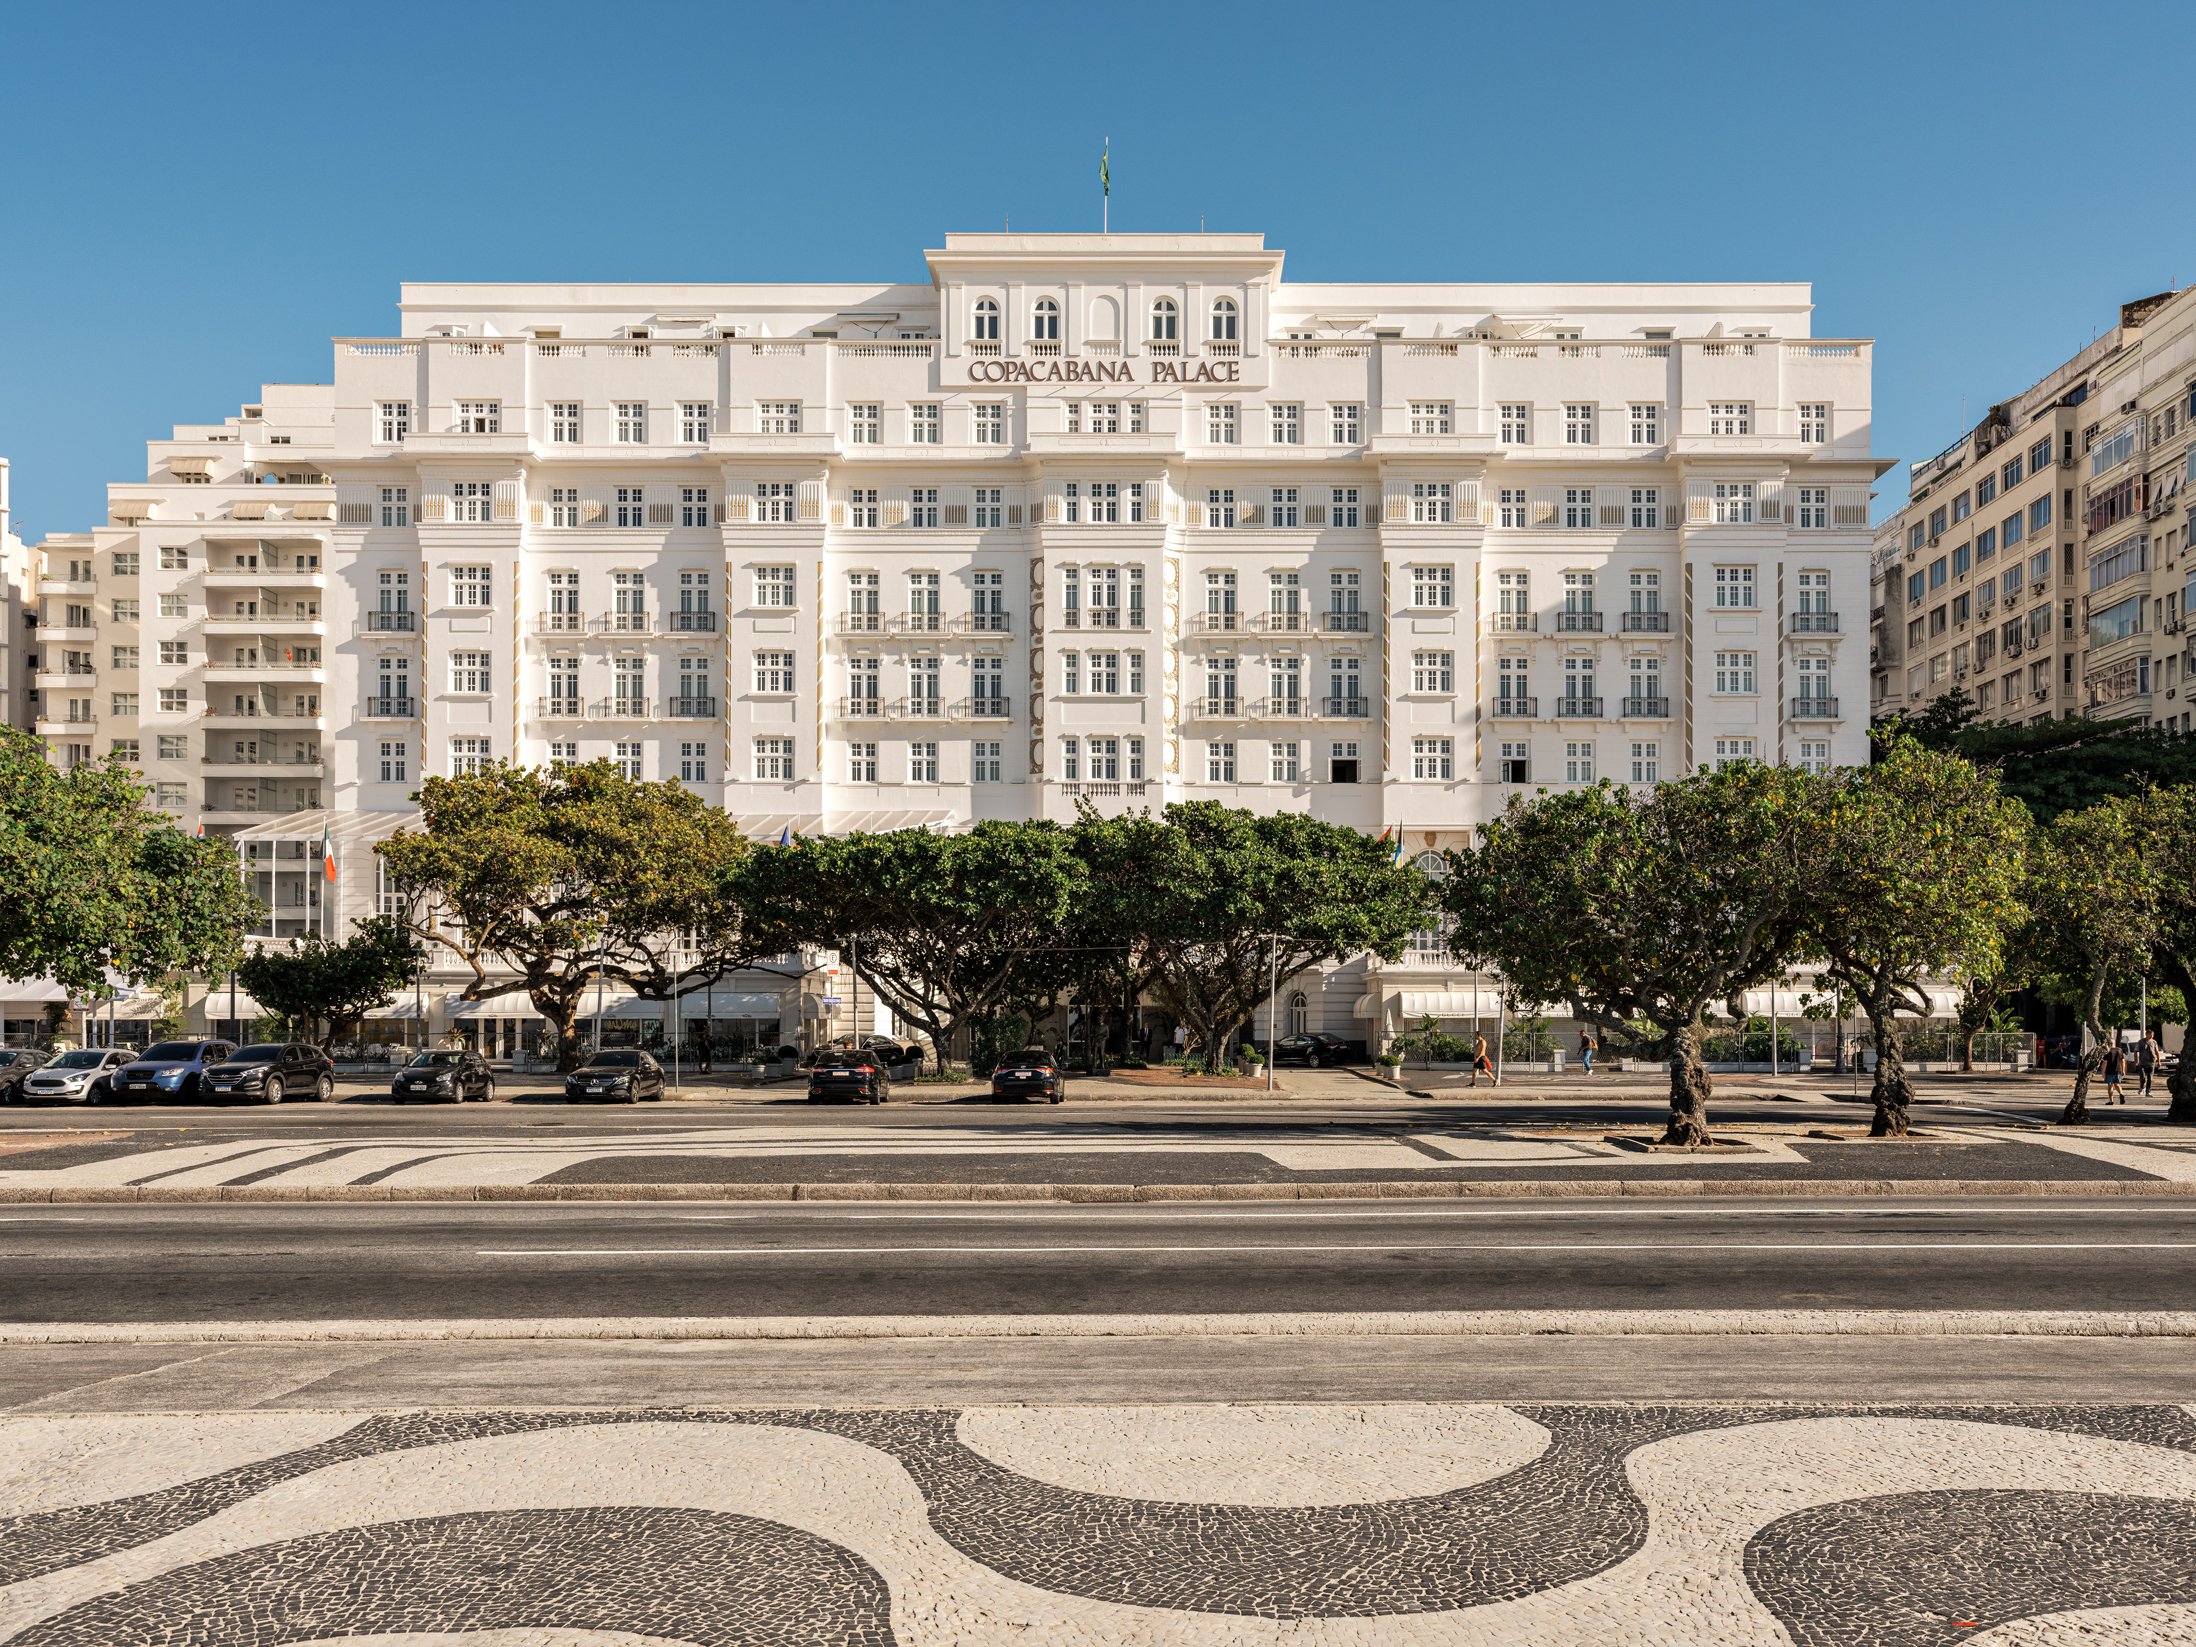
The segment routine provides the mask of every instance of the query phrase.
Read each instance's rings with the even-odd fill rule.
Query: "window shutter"
[[[886,527],[906,527],[909,517],[909,504],[905,498],[888,498],[882,502],[881,524]]]
[[[1693,526],[1710,524],[1712,512],[1712,496],[1709,483],[1700,481],[1692,481],[1688,483],[1687,508],[1687,525]]]
[[[421,519],[431,523],[447,522],[450,517],[450,499],[446,493],[431,493],[421,500]]]
[[[727,523],[728,500],[719,499],[713,506],[713,518],[714,524],[721,527]]]
[[[1303,512],[1303,519],[1307,527],[1317,527],[1326,525],[1326,506],[1313,504],[1306,506]]]
[[[1491,527],[1496,524],[1497,514],[1497,505],[1490,501],[1482,501],[1479,510],[1479,522],[1484,527]]]
[[[674,519],[674,509],[670,503],[650,503],[647,507],[647,518],[651,526],[670,526]]]
[[[1407,493],[1399,487],[1391,485],[1384,493],[1384,522],[1394,524],[1407,522],[1409,517],[1409,501]]]
[[[1623,527],[1628,519],[1625,505],[1604,503],[1599,506],[1599,524],[1604,527]]]
[[[352,525],[369,525],[372,520],[372,509],[369,504],[363,503],[344,502],[340,506],[339,520],[341,524]]]
[[[1239,524],[1244,527],[1263,526],[1265,517],[1264,506],[1251,504],[1243,506],[1238,516]]]
[[[1868,497],[1866,488],[1849,487],[1833,489],[1832,494],[1832,522],[1837,527],[1864,527],[1868,525]]]
[[[584,501],[581,506],[581,517],[583,524],[598,524],[605,518],[606,511],[604,502],[598,498],[591,498]]]
[[[834,501],[830,504],[829,523],[832,527],[844,528],[848,522],[844,502]]]
[[[1058,491],[1048,486],[1044,498],[1044,523],[1049,524],[1057,524],[1062,521],[1064,512],[1064,498]]]
[[[493,515],[497,522],[516,522],[518,518],[518,485],[516,481],[505,480],[494,483],[493,504]]]
[[[1476,517],[1478,511],[1481,488],[1480,482],[1474,478],[1455,482],[1454,492],[1456,520],[1463,522]]]
[[[753,498],[747,493],[731,493],[718,504],[718,516],[720,523],[745,523],[751,521]]]
[[[965,504],[944,504],[942,517],[944,526],[967,526],[969,517],[969,506]]]
[[[529,504],[529,523],[535,527],[542,527],[545,523],[546,513],[544,504],[537,502]]]
[[[822,483],[818,481],[805,481],[800,483],[797,499],[797,518],[803,522],[817,522],[823,519],[823,492]],[[835,519],[834,524],[843,524],[843,517]]]
[[[1022,503],[1014,503],[1006,506],[1007,523],[1011,526],[1018,526],[1023,524],[1024,509]]]
[[[1781,523],[1784,518],[1783,490],[1781,485],[1764,484],[1757,488],[1758,519],[1765,523]]]
[[[1530,513],[1531,523],[1535,526],[1553,526],[1557,518],[1557,504],[1551,496],[1535,494],[1530,501]]]

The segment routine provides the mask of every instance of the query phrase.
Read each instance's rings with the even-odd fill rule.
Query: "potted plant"
[[[1402,1056],[1394,1051],[1384,1051],[1376,1057],[1375,1062],[1380,1068],[1384,1078],[1392,1082],[1397,1081],[1399,1069],[1403,1061]]]

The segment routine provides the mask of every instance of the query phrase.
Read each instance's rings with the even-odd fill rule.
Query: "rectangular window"
[[[1718,524],[1751,524],[1755,517],[1755,483],[1713,482],[1711,502],[1713,523]]]
[[[396,443],[407,439],[411,417],[411,403],[407,401],[379,402],[377,420],[377,435],[380,443]]]
[[[859,741],[848,744],[848,781],[855,784],[873,784],[878,782],[878,745],[874,742]]]
[[[1750,651],[1719,651],[1715,653],[1714,690],[1718,695],[1753,695],[1756,689],[1756,654]]]
[[[756,779],[770,781],[792,781],[794,774],[794,739],[781,737],[757,737],[752,742],[753,775]]]
[[[1999,473],[2002,490],[2009,491],[2021,482],[2024,472],[2023,459],[2019,456],[2015,456],[2001,466]]]
[[[1635,784],[1653,784],[1659,782],[1659,743],[1652,741],[1635,741],[1630,744],[1630,781]]]
[[[1661,445],[1662,404],[1658,403],[1631,403],[1629,410],[1630,444],[1637,446]]]
[[[491,522],[493,516],[493,484],[487,481],[456,481],[451,484],[451,515],[453,520],[461,523],[480,524]]]
[[[492,690],[492,654],[479,651],[456,651],[451,654],[450,689],[455,695],[488,695]]]
[[[1413,652],[1412,690],[1422,694],[1449,694],[1453,692],[1454,653],[1446,650],[1421,650]]]
[[[1964,490],[1954,497],[1951,507],[1951,521],[1956,524],[1966,519],[1971,514],[1970,493]]]
[[[1448,524],[1453,522],[1453,483],[1418,481],[1411,484],[1411,519],[1414,524]]]
[[[855,487],[849,490],[847,505],[847,520],[850,528],[873,529],[880,525],[881,515],[880,493],[878,488]]]
[[[940,522],[939,488],[934,487],[915,487],[910,490],[908,525],[912,528],[936,529]]]
[[[754,568],[753,603],[756,607],[777,608],[791,608],[796,605],[795,590],[795,568],[788,566],[762,566]]]
[[[1451,781],[1454,777],[1454,745],[1452,739],[1445,737],[1413,737],[1413,779],[1433,781]]]
[[[1336,528],[1357,529],[1362,522],[1358,487],[1334,487],[1330,491],[1329,525]]]
[[[989,402],[974,404],[971,409],[973,445],[1003,445],[1005,441],[1005,409],[1003,403]]]
[[[971,524],[979,529],[1000,527],[1004,521],[1003,489],[998,487],[976,487],[973,492]]]
[[[1235,403],[1216,402],[1208,405],[1208,442],[1215,444],[1237,444],[1239,436],[1239,408]]]
[[[1269,778],[1271,782],[1295,784],[1301,780],[1301,744],[1296,741],[1278,741],[1269,745]]]
[[[790,695],[796,691],[796,655],[790,651],[773,649],[758,651],[754,656],[754,691],[763,695]]]
[[[500,402],[491,400],[458,401],[458,432],[462,434],[491,435],[500,432]]]
[[[485,737],[466,736],[449,739],[449,773],[454,779],[486,772],[491,762],[491,740]]]
[[[938,742],[925,740],[911,743],[909,747],[909,782],[914,783],[937,783],[939,779]]]
[[[1269,500],[1268,525],[1278,528],[1296,528],[1302,523],[1298,501],[1298,487],[1277,487],[1270,490]]]
[[[1594,492],[1592,487],[1565,487],[1562,523],[1566,529],[1585,529],[1594,527]]]
[[[679,777],[682,782],[704,783],[708,781],[708,759],[706,742],[682,741],[679,745]]]
[[[162,546],[160,553],[160,565],[163,570],[183,570],[188,568],[187,550],[182,546]]]
[[[1453,403],[1446,401],[1422,401],[1409,403],[1409,430],[1412,435],[1450,435],[1453,429]]]
[[[1799,763],[1802,770],[1817,775],[1827,774],[1830,769],[1830,743],[1822,740],[1801,740],[1799,747],[1800,756]]]
[[[758,433],[765,435],[799,435],[802,431],[802,405],[798,402],[760,402],[758,406]]]
[[[882,408],[880,403],[850,403],[849,408],[849,444],[881,444]]]
[[[161,688],[158,692],[158,707],[162,713],[185,713],[188,709],[187,691],[182,688]],[[81,715],[71,714],[70,719],[89,719],[88,700],[83,700],[87,705],[85,713]],[[78,700],[71,700],[72,706]]]
[[[2017,510],[2001,522],[2001,537],[2003,546],[2009,549],[2025,540],[2024,516]]]
[[[1717,609],[1734,610],[1749,610],[1757,608],[1755,569],[1752,565],[1739,566],[1716,566],[1714,573],[1714,605]]]
[[[1417,565],[1412,568],[1413,606],[1422,609],[1451,609],[1454,605],[1454,568],[1447,565]]]
[[[1501,403],[1500,408],[1500,443],[1507,445],[1528,445],[1530,438],[1529,431],[1530,423],[1529,406],[1524,403]]]
[[[1977,507],[1993,502],[1997,494],[1997,479],[1995,473],[1984,473],[1978,477],[1974,490],[1974,500]]]
[[[577,402],[550,402],[549,406],[550,418],[550,439],[553,444],[578,444],[582,439],[582,405]]]
[[[1003,782],[1003,743],[998,741],[978,740],[971,744],[971,778],[974,783],[995,784]]]
[[[621,528],[637,528],[647,525],[644,488],[640,486],[620,486],[615,488],[614,515],[615,524]]]
[[[706,486],[681,486],[680,491],[680,525],[687,528],[706,527],[711,525],[709,490]]]
[[[1501,783],[1522,784],[1530,782],[1530,744],[1523,741],[1502,741],[1499,746],[1499,774]]]
[[[911,444],[938,445],[942,443],[942,407],[937,403],[914,403],[909,406],[909,439]]]
[[[450,603],[453,607],[470,608],[486,608],[492,605],[492,568],[485,566],[455,566],[450,569]]]
[[[1297,445],[1302,443],[1302,405],[1294,403],[1275,403],[1270,408],[1272,442],[1278,444]]]
[[[711,436],[712,418],[712,407],[709,402],[680,402],[680,427],[682,444],[706,445]]]
[[[2029,507],[2027,520],[2028,528],[2032,534],[2046,530],[2051,525],[2053,499],[2048,492],[2033,501]]]
[[[1798,438],[1803,444],[1826,444],[1830,437],[1830,403],[1803,402],[1798,404]]]
[[[1209,529],[1233,529],[1237,523],[1237,509],[1234,488],[1212,488],[1207,491],[1206,524]]]
[[[1330,406],[1330,441],[1338,445],[1355,445],[1362,444],[1363,408],[1361,403],[1336,403]]]
[[[1565,782],[1577,784],[1590,784],[1595,782],[1595,745],[1589,741],[1567,741],[1565,748]]]
[[[1565,420],[1565,443],[1572,445],[1593,445],[1595,441],[1595,405],[1591,403],[1566,403],[1564,408]]]
[[[1633,528],[1656,529],[1662,522],[1659,487],[1635,487],[1629,489],[1628,523]]]
[[[1797,489],[1796,525],[1799,529],[1808,530],[1827,529],[1830,523],[1829,494],[1827,487],[1802,487]]]
[[[1753,403],[1745,402],[1710,403],[1710,435],[1734,436],[1751,435]]]
[[[1755,740],[1751,737],[1719,737],[1713,740],[1714,760],[1718,764],[1753,760],[1755,752]]]
[[[379,781],[386,783],[408,783],[408,744],[401,740],[383,740],[378,743],[378,765]]]
[[[1207,781],[1216,784],[1237,782],[1237,754],[1235,741],[1230,740],[1207,743]]]

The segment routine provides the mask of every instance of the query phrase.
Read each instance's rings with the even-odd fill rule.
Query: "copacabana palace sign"
[[[977,358],[967,361],[968,379],[973,383],[1003,384],[1078,383],[1225,384],[1241,384],[1240,360],[1201,360],[1191,361],[1156,359],[1144,362],[1151,375],[1141,380],[1134,373],[1139,362],[1125,359],[1087,360],[1075,358],[1029,360],[998,358]]]

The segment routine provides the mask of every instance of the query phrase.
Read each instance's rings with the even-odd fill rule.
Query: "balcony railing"
[[[839,616],[836,632],[847,635],[878,634],[883,632],[885,619],[881,613],[846,613]]]
[[[1833,634],[1839,632],[1839,613],[1824,611],[1810,612],[1796,612],[1790,615],[1790,632],[1796,634]]]
[[[1494,701],[1492,712],[1494,719],[1534,719],[1538,716],[1537,697],[1513,697],[1497,697]]]
[[[675,633],[714,633],[717,627],[717,614],[712,610],[680,610],[667,614],[669,629]]]
[[[1328,696],[1323,701],[1323,710],[1325,717],[1333,719],[1361,719],[1369,717],[1370,709],[1369,700],[1360,696]]]
[[[1808,696],[1794,700],[1791,717],[1796,720],[1835,720],[1840,718],[1839,701],[1836,697],[1820,696]]]
[[[714,717],[717,712],[717,700],[712,696],[680,696],[667,700],[666,707],[670,716],[677,718],[695,718]]]
[[[882,719],[885,713],[885,701],[879,696],[853,696],[841,700],[840,711],[843,718],[864,719]]]
[[[1192,614],[1192,630],[1199,633],[1242,633],[1244,613],[1231,612],[1205,612]]]
[[[1319,625],[1322,632],[1332,634],[1369,634],[1371,627],[1371,614],[1361,611],[1330,611],[1320,614]]]
[[[601,616],[594,621],[593,631],[600,634],[647,635],[656,632],[655,614],[644,612],[615,612]]]
[[[1628,611],[1622,614],[1622,630],[1626,633],[1667,633],[1670,629],[1670,613],[1658,610]]]
[[[1147,780],[1127,780],[1123,781],[1093,781],[1089,782],[1067,781],[1060,783],[1059,790],[1064,797],[1074,799],[1095,799],[1140,798],[1146,794]]]
[[[411,611],[370,611],[367,615],[367,628],[369,632],[394,633],[411,633],[415,626],[415,617]]]
[[[933,612],[910,612],[893,615],[889,620],[890,633],[918,636],[944,633],[945,623],[942,614]]]
[[[1623,716],[1629,718],[1667,719],[1670,714],[1670,703],[1668,697],[1637,697],[1629,696],[1623,699]]]
[[[590,719],[647,719],[652,717],[653,707],[650,699],[636,696],[616,696],[609,699],[597,700],[590,711]]]
[[[1497,612],[1493,619],[1493,627],[1496,632],[1529,633],[1538,632],[1538,614],[1531,612]]]
[[[1598,697],[1565,697],[1557,700],[1557,718],[1602,718],[1604,700]]]
[[[891,707],[891,718],[913,720],[935,720],[947,718],[943,698],[928,695],[907,697],[895,700]]]
[[[575,635],[583,633],[586,627],[586,620],[582,614],[575,612],[550,612],[537,615],[535,622],[536,633],[550,635]]]
[[[950,629],[953,634],[1011,634],[1012,621],[1010,614],[1002,613],[977,613],[957,617],[951,620]]]
[[[363,716],[370,719],[408,719],[417,718],[417,701],[407,697],[381,696],[364,699]]]
[[[1011,699],[1002,695],[975,697],[964,701],[964,713],[971,719],[1007,719],[1011,713]]]
[[[1061,614],[1062,626],[1068,628],[1115,629],[1143,630],[1146,626],[1145,610],[1140,605],[1124,609],[1117,607],[1065,608]]]
[[[1200,716],[1207,719],[1241,719],[1243,700],[1233,696],[1206,696],[1194,701],[1198,704]]]
[[[582,700],[575,696],[560,696],[542,697],[538,702],[538,714],[541,719],[584,719],[584,706]]]
[[[1557,615],[1557,628],[1560,633],[1601,633],[1603,628],[1603,615],[1597,611],[1563,611]]]
[[[1297,720],[1310,718],[1309,700],[1301,696],[1264,697],[1252,703],[1252,717],[1258,719]]]

